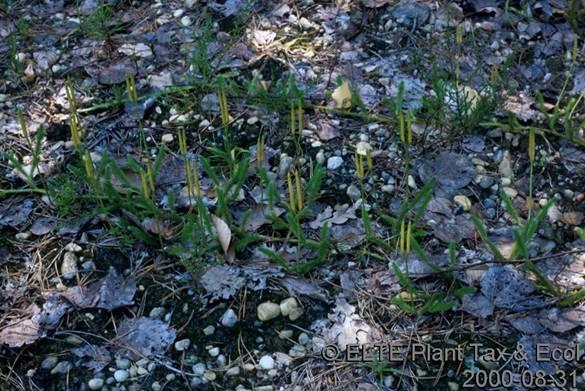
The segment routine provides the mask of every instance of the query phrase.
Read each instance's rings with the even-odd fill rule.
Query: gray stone
[[[104,384],[104,380],[100,378],[93,378],[88,381],[88,386],[90,390],[98,390],[102,388]]]
[[[49,370],[53,368],[57,365],[58,361],[58,357],[54,356],[48,356],[42,361],[41,366],[41,368],[44,369]]]
[[[361,193],[359,189],[355,185],[351,185],[349,186],[348,187],[346,193],[353,201],[356,201],[361,198]]]
[[[176,342],[175,342],[174,346],[177,351],[181,352],[187,350],[190,345],[191,341],[187,338],[188,339],[183,339]]]
[[[56,51],[40,51],[33,53],[33,57],[35,61],[40,68],[45,71],[49,69],[52,65],[56,63],[59,58],[59,53]]]
[[[157,319],[159,319],[163,317],[165,313],[165,309],[162,307],[156,307],[152,309],[149,314],[149,317]]]
[[[289,351],[289,356],[296,358],[304,357],[306,355],[307,351],[305,347],[301,345],[297,344],[295,344]]]
[[[489,189],[494,183],[494,178],[490,176],[484,175],[480,176],[479,185],[482,189]]]
[[[206,327],[203,330],[204,335],[209,336],[215,333],[215,327],[212,325],[210,325]]]
[[[125,358],[119,358],[117,359],[116,360],[116,367],[119,369],[128,369],[130,366],[130,360],[129,360]]]
[[[207,366],[203,363],[197,363],[199,364],[195,364],[192,368],[194,374],[200,376],[201,376],[205,373],[206,367]]]
[[[343,160],[341,157],[337,156],[331,156],[327,161],[327,169],[331,170],[335,170],[339,168],[343,164]]]
[[[280,352],[276,352],[275,355],[277,364],[284,367],[288,367],[292,362],[294,360],[290,356],[284,353]]]
[[[260,304],[257,308],[257,315],[260,320],[264,322],[273,319],[281,315],[281,310],[279,304],[271,302],[265,302]]]
[[[500,162],[498,167],[499,171],[502,176],[502,177],[513,178],[514,173],[513,172],[511,155],[509,151],[506,150],[503,154],[502,160]]]
[[[225,327],[226,327],[230,328],[235,326],[238,321],[238,319],[237,315],[234,310],[230,308],[230,309],[226,310],[225,312],[220,319],[220,323]]]
[[[193,21],[190,16],[185,16],[181,18],[181,24],[186,27],[190,26],[193,22]]]
[[[74,253],[70,252],[66,252],[64,255],[63,260],[61,267],[61,274],[64,279],[71,279],[75,277],[78,271],[77,263],[78,259]]]
[[[125,381],[129,378],[129,374],[128,371],[124,370],[116,370],[114,373],[114,380],[115,378],[116,382],[121,383]]]
[[[286,154],[282,154],[280,158],[280,160],[278,172],[280,177],[285,179],[287,175],[291,168],[294,163],[294,159]]]
[[[49,372],[52,374],[67,374],[69,371],[73,369],[73,365],[68,361],[61,361]]]
[[[269,370],[274,368],[275,363],[274,359],[270,356],[269,355],[265,355],[260,359],[259,364],[262,369]]]

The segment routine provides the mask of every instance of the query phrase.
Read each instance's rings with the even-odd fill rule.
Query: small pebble
[[[215,331],[215,327],[212,325],[206,326],[203,330],[204,335],[207,336],[213,335]]]
[[[257,307],[257,314],[258,318],[262,321],[267,321],[275,318],[281,315],[281,310],[278,304],[271,302],[264,302]]]
[[[335,170],[339,168],[343,164],[343,160],[341,157],[337,156],[331,156],[327,161],[327,169],[331,170]]]
[[[260,359],[259,364],[262,369],[269,370],[274,368],[274,364],[275,364],[274,360],[271,356],[267,355],[265,355]]]
[[[73,365],[68,361],[62,361],[57,364],[50,372],[52,374],[67,374],[72,368],[73,370]]]
[[[278,332],[278,337],[281,339],[289,339],[293,337],[293,330],[289,329],[285,329]]]
[[[82,250],[81,246],[73,242],[66,244],[65,248],[65,251],[77,253],[77,252],[81,252]]]
[[[176,350],[181,352],[187,350],[190,345],[191,342],[190,339],[184,339],[177,341],[174,345]]]
[[[61,274],[64,279],[71,279],[75,277],[78,271],[77,263],[78,259],[76,255],[72,252],[67,252],[64,254],[63,261],[61,267]]]
[[[479,186],[483,189],[488,189],[494,184],[494,180],[493,177],[485,175],[482,175],[479,180]]]
[[[94,378],[88,381],[88,386],[90,390],[98,390],[102,388],[104,384],[104,380],[100,378]]]
[[[388,184],[390,185],[385,185],[381,187],[382,192],[386,193],[390,193],[394,192],[396,186]]]
[[[351,185],[349,186],[348,187],[346,193],[353,201],[356,201],[361,198],[361,193],[359,189],[355,185]]]
[[[416,189],[417,188],[415,179],[414,178],[412,175],[409,175],[408,178],[407,183],[408,181],[408,186],[414,189]]]
[[[186,27],[190,26],[191,25],[193,21],[192,20],[189,16],[185,16],[181,18],[181,24]]]
[[[194,374],[200,376],[201,376],[205,373],[206,367],[207,366],[203,363],[197,363],[199,364],[195,364],[192,368]]]
[[[119,369],[128,369],[130,366],[130,360],[129,360],[125,358],[119,358],[117,359],[116,360],[116,367]]]
[[[458,195],[454,197],[454,202],[463,208],[464,211],[469,211],[471,208],[472,204],[468,197],[467,197],[463,195]]]
[[[217,376],[215,372],[208,370],[204,373],[205,378],[209,381],[213,381],[216,380]]]
[[[304,357],[306,354],[306,349],[304,346],[297,344],[295,344],[289,351],[289,356],[298,358],[300,357]]]
[[[127,380],[129,376],[129,375],[128,371],[124,370],[116,370],[114,373],[114,380],[115,378],[116,382],[121,383]]]
[[[165,312],[165,309],[162,307],[156,307],[152,309],[149,314],[149,317],[158,319],[162,318]]]
[[[41,366],[41,368],[44,369],[49,370],[53,368],[57,365],[58,361],[58,357],[54,356],[48,356],[42,361]]]
[[[235,326],[238,321],[238,319],[237,315],[234,310],[230,308],[224,313],[220,319],[220,323],[225,327],[226,327],[230,328]]]
[[[297,301],[294,297],[289,297],[289,298],[282,300],[280,304],[280,311],[283,316],[287,316],[290,314],[292,310],[299,307],[299,305]]]

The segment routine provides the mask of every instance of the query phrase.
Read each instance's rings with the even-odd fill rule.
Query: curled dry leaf
[[[212,221],[216,229],[218,235],[218,239],[223,250],[225,255],[227,254],[231,240],[231,231],[227,223],[222,219],[215,215],[211,215]]]

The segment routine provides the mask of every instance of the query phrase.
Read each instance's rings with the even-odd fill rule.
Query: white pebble
[[[274,359],[270,356],[269,355],[265,355],[260,359],[259,364],[262,369],[269,370],[274,368],[274,363],[275,365]]]
[[[186,27],[191,25],[192,24],[192,20],[189,16],[185,16],[181,18],[181,24]]]
[[[220,323],[225,327],[229,328],[234,327],[237,322],[238,322],[238,318],[234,310],[230,308],[224,313],[220,319]]]
[[[343,163],[343,159],[341,157],[337,156],[332,156],[334,157],[330,157],[327,161],[327,169],[331,170],[335,170],[339,168]]]
[[[204,335],[209,336],[215,333],[215,327],[212,325],[210,325],[206,327],[203,330]]]
[[[176,341],[174,346],[177,351],[183,351],[187,350],[190,345],[191,341],[188,339],[183,339],[178,341]]]
[[[206,367],[207,366],[203,363],[197,363],[199,364],[195,364],[192,368],[194,374],[200,376],[201,376],[205,373]]]
[[[90,390],[98,390],[102,388],[104,383],[104,380],[99,378],[94,378],[88,381],[88,386]]]
[[[118,358],[120,359],[116,359],[116,365],[118,369],[128,369],[130,366],[130,362],[128,359],[124,358]]]
[[[116,382],[121,383],[127,380],[129,376],[128,372],[125,370],[116,370],[114,373],[114,377],[116,381]]]
[[[275,303],[271,302],[264,302],[257,307],[257,314],[258,318],[262,321],[267,321],[273,319],[277,317],[281,314],[281,310],[279,305]]]

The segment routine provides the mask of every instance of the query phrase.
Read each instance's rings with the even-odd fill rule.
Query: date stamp
[[[342,350],[336,345],[326,345],[321,352],[322,358],[328,361],[363,362],[382,362],[393,363],[416,362],[435,363],[442,367],[445,364],[451,363],[461,368],[460,363],[480,362],[489,364],[482,367],[471,365],[462,371],[462,388],[473,389],[519,387],[525,389],[531,389],[547,387],[558,388],[576,388],[579,377],[576,370],[566,370],[560,369],[564,364],[585,362],[585,351],[578,345],[571,346],[541,343],[526,347],[519,343],[512,347],[499,347],[487,346],[482,343],[468,343],[445,346],[437,346],[427,343],[416,343],[393,342],[376,344],[348,345]],[[541,370],[541,364],[557,365],[554,370]]]
[[[472,370],[467,369],[463,373],[464,379],[463,388],[476,389],[506,387],[504,388],[519,387],[525,389],[549,387],[565,388],[566,387],[577,388],[577,371],[575,370],[569,372],[562,370],[558,370],[551,374],[547,374],[546,372],[541,370],[535,371],[523,369],[519,372],[506,369],[500,370],[486,370],[482,369]]]

